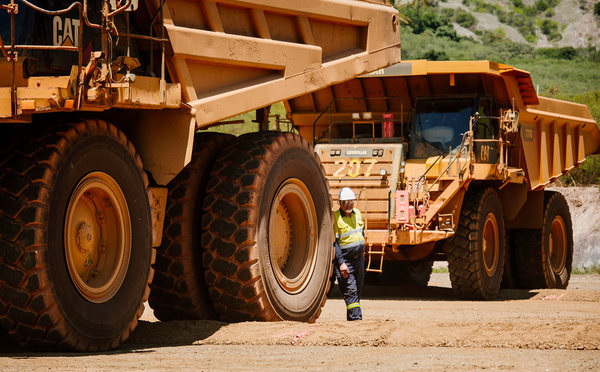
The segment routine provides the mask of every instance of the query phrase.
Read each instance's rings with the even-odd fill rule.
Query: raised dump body
[[[158,319],[282,320],[313,321],[320,314],[331,273],[332,245],[330,199],[325,176],[309,142],[294,134],[262,131],[238,137],[196,131],[220,120],[255,109],[262,130],[267,122],[270,104],[326,87],[400,61],[400,39],[397,11],[385,1],[327,0],[290,1],[286,0],[221,1],[187,0],[53,1],[49,10],[23,0],[5,0],[0,5],[0,28],[3,58],[0,64],[0,126],[5,134],[0,141],[0,322],[18,342],[37,348],[91,351],[115,348],[132,332],[148,298]]]
[[[426,285],[433,260],[449,260],[452,283],[459,295],[468,298],[494,298],[505,275],[505,284],[520,287],[567,287],[572,260],[572,233],[568,208],[562,196],[542,190],[551,182],[583,162],[586,156],[600,151],[600,131],[586,106],[537,96],[529,73],[509,66],[488,61],[453,62],[406,61],[392,67],[291,100],[285,103],[302,135],[315,141],[317,154],[324,164],[333,198],[342,187],[348,186],[360,193],[358,208],[364,213],[370,270],[380,272],[384,282],[401,275],[410,281]],[[403,270],[413,274],[397,274]]]

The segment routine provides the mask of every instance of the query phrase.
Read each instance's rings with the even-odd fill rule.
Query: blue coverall
[[[360,297],[364,282],[364,238],[363,223],[360,213],[357,209],[353,209],[349,217],[344,215],[341,210],[337,210],[334,214],[334,229],[336,236],[335,245],[335,270],[337,279],[346,304],[347,312],[347,320],[362,320],[362,311],[360,305]],[[346,263],[349,273],[347,278],[342,277],[339,270],[339,265]]]

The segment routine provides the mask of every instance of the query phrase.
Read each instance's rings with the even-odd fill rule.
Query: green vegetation
[[[595,264],[588,267],[583,266],[581,267],[576,267],[572,269],[571,274],[574,275],[585,275],[596,274],[600,274],[600,266],[599,264]]]
[[[514,0],[510,3],[502,6],[481,0],[462,0],[462,4],[473,12],[488,13],[496,16],[500,22],[516,28],[528,42],[534,43],[537,39],[536,26],[551,41],[557,41],[562,38],[558,23],[547,19],[555,15],[555,8],[561,0],[538,0],[531,6],[525,5],[522,0]],[[410,18],[414,33],[420,34],[427,29],[435,31],[446,26],[450,22],[457,22],[461,27],[473,29],[476,22],[475,16],[463,9],[438,8],[434,6],[424,7],[418,0],[406,6],[397,8],[406,20]],[[498,34],[495,30],[494,34]]]
[[[237,136],[246,133],[258,131],[258,123],[255,122],[256,117],[255,110],[247,113],[233,117],[223,121],[244,121],[240,123],[238,123],[214,126],[209,128],[208,131],[215,132],[232,134]],[[279,128],[277,128],[277,115],[280,121],[285,121],[286,117],[286,112],[282,103],[278,103],[273,105],[272,106],[270,112],[269,129],[274,130],[291,131],[290,125],[287,122],[281,123]]]
[[[435,267],[432,269],[432,273],[449,273],[448,267],[447,266],[443,266],[441,267]]]
[[[476,23],[476,19],[471,13],[466,11],[462,9],[457,9],[454,14],[454,19],[461,27],[468,28],[472,26]]]
[[[551,21],[547,19],[542,19],[544,20],[538,20],[537,23],[538,26],[541,30],[543,34],[547,35],[549,41],[556,41],[562,39],[562,36],[558,30],[558,23],[554,21]]]

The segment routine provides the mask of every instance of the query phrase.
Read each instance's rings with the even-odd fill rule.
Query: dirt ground
[[[312,370],[345,371],[370,370],[443,370],[466,371],[483,369],[533,371],[557,371],[561,370],[590,371],[600,370],[600,275],[573,276],[568,290],[502,290],[498,300],[489,302],[457,301],[453,295],[447,274],[434,274],[427,289],[395,287],[366,287],[362,304],[365,319],[361,322],[345,322],[345,305],[335,289],[327,302],[319,319],[313,324],[291,322],[230,324],[214,321],[189,321],[159,322],[148,308],[131,337],[118,351],[94,354],[71,354],[33,353],[14,346],[4,335],[0,335],[0,371],[61,370],[211,370],[249,371]]]
[[[339,293],[334,290],[315,324],[289,322],[229,324],[215,321],[193,321],[159,322],[148,307],[132,337],[118,350],[99,354],[55,353],[34,353],[15,346],[0,329],[0,371],[57,370],[61,371],[146,370],[268,371],[295,370],[347,371],[368,370],[439,370],[468,371],[485,369],[528,371],[600,371],[600,275],[572,276],[568,290],[542,290],[538,291],[502,290],[498,300],[489,302],[457,301],[452,293],[448,274],[433,274],[428,287],[424,289],[397,287],[365,287],[362,303],[365,321],[345,322],[345,307]],[[600,263],[600,191],[596,188],[557,188],[568,200],[573,221],[574,239],[574,266],[586,266]]]

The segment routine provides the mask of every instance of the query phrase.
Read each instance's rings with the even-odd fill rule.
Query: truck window
[[[475,138],[480,139],[493,139],[498,138],[498,133],[499,127],[498,120],[490,117],[494,117],[498,116],[495,103],[492,99],[486,98],[482,98],[479,103],[478,112],[480,116],[477,122],[475,130]]]
[[[418,100],[414,111],[410,142],[410,158],[426,158],[439,155],[449,146],[456,147],[460,146],[462,135],[469,129],[469,119],[473,109],[474,101],[474,97],[468,97],[456,99],[430,99]]]

